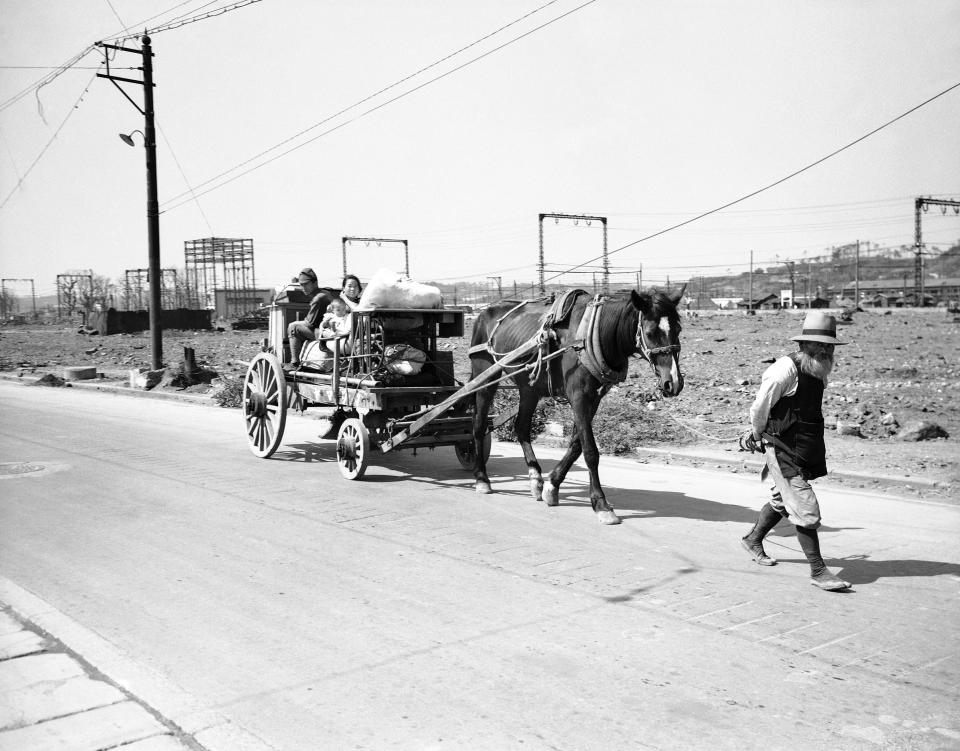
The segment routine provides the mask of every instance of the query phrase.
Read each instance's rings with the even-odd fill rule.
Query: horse
[[[664,397],[675,397],[682,391],[684,382],[680,366],[680,318],[677,307],[683,293],[636,292],[612,298],[593,297],[583,290],[574,290],[563,303],[565,310],[559,309],[550,300],[495,303],[482,312],[474,323],[470,352],[472,375],[475,380],[500,360],[519,390],[519,409],[513,425],[528,468],[531,496],[549,506],[558,506],[559,488],[572,465],[582,453],[589,472],[591,505],[600,523],[610,525],[622,522],[606,499],[598,477],[599,453],[591,424],[601,401],[612,385],[625,379],[630,356],[638,354],[650,363]],[[565,453],[544,484],[540,465],[531,446],[531,422],[538,400],[547,395],[566,397],[574,413],[574,431]],[[482,494],[492,493],[482,444],[487,431],[489,413],[499,380],[480,387],[476,393],[473,425],[475,490]],[[503,357],[503,353],[514,352],[533,339],[541,344],[517,358]]]

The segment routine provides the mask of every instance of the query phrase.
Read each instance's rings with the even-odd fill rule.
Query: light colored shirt
[[[750,420],[754,437],[759,439],[766,427],[771,409],[781,398],[791,396],[796,393],[798,385],[798,372],[792,358],[787,355],[778,359],[764,371],[756,397],[750,409]]]
[[[330,312],[324,314],[320,329],[328,329],[337,334],[344,333],[349,333],[349,329],[348,322],[350,313],[340,316]]]

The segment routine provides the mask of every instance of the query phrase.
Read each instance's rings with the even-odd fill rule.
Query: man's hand
[[[747,430],[739,437],[739,446],[742,451],[748,451],[752,453],[758,452],[762,453],[764,450],[762,440],[755,437],[752,430]]]

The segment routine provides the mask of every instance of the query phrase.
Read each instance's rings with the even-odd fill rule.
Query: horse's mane
[[[656,289],[652,294],[653,308],[653,317],[656,319],[666,316],[671,324],[679,324],[680,318],[676,302],[664,292]]]

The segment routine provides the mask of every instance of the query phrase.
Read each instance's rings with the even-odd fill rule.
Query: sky
[[[339,282],[344,236],[408,241],[410,276],[419,281],[500,281],[505,289],[537,281],[541,231],[546,278],[584,285],[603,273],[603,222],[563,218],[538,221],[540,214],[605,217],[611,286],[649,285],[713,274],[756,268],[816,257],[833,247],[861,241],[864,249],[914,244],[916,196],[960,200],[960,86],[960,50],[960,4],[954,0],[650,2],[639,0],[430,0],[342,2],[263,0],[231,9],[238,0],[70,0],[0,0],[0,276],[35,280],[38,295],[55,291],[56,275],[85,269],[116,279],[148,265],[145,154],[139,134],[132,149],[116,135],[144,129],[144,118],[110,81],[95,76],[104,54],[95,48],[57,76],[55,70],[99,40],[139,49],[143,29],[153,30],[162,267],[184,268],[184,242],[208,237],[253,238],[256,285],[271,288],[311,265],[324,283]],[[379,266],[404,270],[403,244],[353,242],[346,247],[349,271],[367,279]],[[960,215],[932,208],[921,220],[926,247],[945,249],[960,241]],[[110,62],[113,74],[139,78],[139,55],[121,52]],[[142,102],[142,87],[122,84],[135,101]]]

